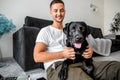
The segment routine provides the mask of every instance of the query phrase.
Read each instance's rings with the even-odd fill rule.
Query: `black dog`
[[[76,53],[75,56],[76,57],[75,60],[67,59],[63,62],[62,67],[58,75],[59,79],[62,80],[66,80],[68,75],[68,67],[70,64],[79,63],[77,62],[82,62],[83,64],[83,69],[86,73],[92,77],[93,69],[92,58],[88,59],[85,59],[82,55],[83,51],[84,52],[86,48],[87,45],[88,47],[88,44],[86,40],[86,38],[88,35],[89,34],[88,27],[86,24],[87,23],[81,22],[70,22],[69,24],[68,22],[63,30],[67,37],[66,44],[67,47],[73,47]]]

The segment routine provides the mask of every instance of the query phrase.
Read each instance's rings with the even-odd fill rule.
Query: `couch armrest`
[[[35,43],[36,38],[38,33],[40,29],[35,27],[22,27],[22,28],[18,30],[18,31],[13,34],[13,56],[18,63],[23,69],[25,71],[26,71],[37,68],[43,68],[44,70],[43,63],[35,63],[33,57],[33,51]]]

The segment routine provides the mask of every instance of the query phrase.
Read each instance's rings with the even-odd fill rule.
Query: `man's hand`
[[[75,52],[73,48],[69,47],[68,47],[62,51],[64,59],[65,58],[66,58],[74,60],[75,58]],[[87,59],[91,58],[93,53],[93,49],[89,46],[87,46],[87,49],[83,52],[82,56]]]
[[[88,45],[86,50],[83,52],[82,56],[87,59],[91,58],[93,53],[93,49]]]
[[[66,58],[74,60],[75,58],[75,52],[73,48],[69,47],[66,48],[62,51],[64,59],[65,58]]]

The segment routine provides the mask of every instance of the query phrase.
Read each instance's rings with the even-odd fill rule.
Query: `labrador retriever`
[[[64,29],[63,30],[63,31],[66,35],[67,36],[66,45],[67,47],[71,47],[74,48],[75,52],[76,52],[75,57],[77,57],[73,60],[69,59],[64,60],[62,64],[62,67],[58,75],[58,78],[61,80],[66,80],[68,76],[68,66],[71,64],[77,63],[81,62],[83,64],[83,68],[82,68],[86,73],[92,77],[93,69],[92,58],[88,59],[85,59],[82,55],[82,54],[85,50],[88,45],[87,41],[86,40],[87,35],[88,37],[89,32],[87,24],[83,22],[69,22],[71,23],[67,23]]]

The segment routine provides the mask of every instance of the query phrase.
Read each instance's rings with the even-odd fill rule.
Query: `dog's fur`
[[[86,23],[82,22],[70,22],[69,24],[68,22],[63,30],[67,37],[66,44],[67,47],[73,47],[76,53],[75,56],[76,57],[75,60],[67,59],[63,62],[62,67],[58,75],[59,79],[62,80],[66,80],[68,76],[68,67],[70,64],[79,63],[77,62],[82,62],[83,64],[83,68],[82,68],[86,73],[92,77],[93,69],[92,58],[88,59],[85,59],[82,55],[83,51],[84,52],[86,48],[87,45],[88,47],[88,44],[86,40],[86,36],[87,37],[89,33],[88,26],[87,27]]]

